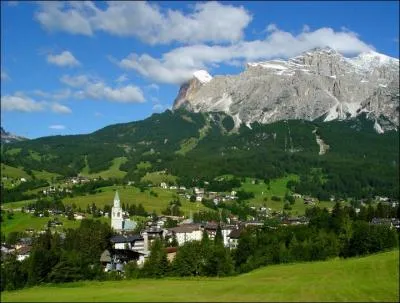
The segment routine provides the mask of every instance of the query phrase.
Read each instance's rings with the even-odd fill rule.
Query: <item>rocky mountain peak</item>
[[[207,81],[201,81],[196,77],[182,85],[173,107],[174,109],[182,107],[194,111],[212,112],[221,111],[233,116],[237,127],[242,123],[248,124],[253,122],[270,123],[281,120],[292,119],[312,120],[321,118],[327,121],[338,119],[356,118],[359,114],[365,113],[379,124],[381,117],[388,121],[382,129],[399,128],[399,60],[373,51],[362,53],[354,57],[348,58],[331,48],[314,48],[288,60],[279,59],[257,62],[249,62],[246,69],[241,74],[214,78],[206,77]]]

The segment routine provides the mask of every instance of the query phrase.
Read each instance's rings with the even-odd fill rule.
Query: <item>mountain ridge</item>
[[[365,112],[368,118],[375,122],[378,133],[393,129],[398,129],[399,123],[399,60],[373,51],[362,53],[355,57],[347,58],[331,48],[318,48],[303,53],[298,56],[285,60],[279,59],[257,62],[249,62],[243,72],[237,75],[220,76],[210,77],[209,81],[203,82],[194,77],[182,85],[174,102],[173,109],[183,108],[195,112],[206,112],[221,111],[229,115],[234,119],[236,129],[242,123],[248,124],[254,122],[259,122],[265,124],[281,120],[292,119],[302,119],[311,121],[323,117],[325,121],[353,118]]]

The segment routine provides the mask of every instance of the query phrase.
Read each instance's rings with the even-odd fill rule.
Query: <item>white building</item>
[[[177,227],[171,228],[169,230],[176,238],[179,246],[180,246],[187,242],[194,241],[200,241],[202,238],[202,233],[203,233],[201,228],[200,225],[196,224],[183,224]]]
[[[123,228],[123,213],[122,209],[120,205],[120,201],[118,193],[118,191],[116,191],[114,199],[114,204],[112,208],[111,215],[111,227],[115,230],[122,230]]]
[[[119,231],[131,231],[135,229],[137,224],[134,220],[130,220],[129,218],[124,219],[124,213],[120,204],[120,200],[119,198],[118,191],[116,191],[114,199],[114,204],[111,211],[111,226],[114,230]]]

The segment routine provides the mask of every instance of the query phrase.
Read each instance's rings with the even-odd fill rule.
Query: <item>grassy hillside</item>
[[[271,301],[319,302],[334,301],[364,302],[371,301],[383,302],[398,301],[399,295],[399,262],[398,251],[393,251],[360,258],[309,263],[278,265],[263,268],[240,276],[228,278],[210,278],[142,280],[103,282],[81,282],[57,285],[36,287],[19,291],[2,293],[1,298],[3,302],[86,301],[100,302],[105,301],[121,302],[128,301],[168,301],[203,302],[210,301],[229,302],[238,301],[242,302]]]
[[[121,203],[138,205],[140,203],[143,205],[146,211],[151,212],[154,210],[159,214],[168,206],[169,202],[173,200],[177,192],[173,190],[165,190],[158,188],[154,188],[151,190],[159,196],[150,195],[150,191],[141,192],[138,188],[131,186],[113,186],[111,187],[107,187],[101,188],[102,192],[93,195],[79,196],[71,198],[65,198],[63,201],[64,204],[70,204],[75,203],[79,207],[85,209],[87,205],[91,205],[94,201],[97,206],[102,208],[107,204],[112,205],[115,192],[114,189],[118,190],[121,201]],[[205,208],[202,204],[189,202],[187,199],[181,198],[182,205],[181,209],[187,216],[192,211],[193,213]]]
[[[81,174],[82,176],[91,177],[102,177],[103,179],[112,178],[123,178],[126,174],[126,172],[120,170],[120,165],[126,162],[128,158],[124,157],[118,157],[112,160],[112,165],[106,170],[96,173],[89,173],[89,167],[87,161],[86,162],[86,166],[82,169]]]

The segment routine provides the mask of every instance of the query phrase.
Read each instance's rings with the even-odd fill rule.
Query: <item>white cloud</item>
[[[56,113],[64,114],[68,114],[72,113],[72,110],[68,107],[64,105],[57,103],[53,103],[51,106],[52,111]]]
[[[115,81],[119,83],[122,83],[128,81],[129,79],[126,74],[122,74],[122,75],[118,77]]]
[[[80,62],[75,58],[71,52],[67,51],[63,51],[61,54],[57,55],[51,55],[51,54],[47,56],[47,61],[52,64],[54,64],[61,67],[69,66],[71,67],[80,65]]]
[[[95,112],[94,115],[96,117],[103,117],[104,115],[103,114],[99,112]]]
[[[1,70],[1,81],[9,80],[10,78],[9,76],[5,71]]]
[[[65,99],[69,98],[71,95],[71,90],[69,89],[64,89],[53,93],[45,92],[41,90],[34,90],[32,93],[38,96],[48,99],[58,100]]]
[[[175,41],[186,43],[209,42],[232,42],[240,40],[243,36],[243,31],[252,19],[251,15],[243,8],[216,2],[196,3],[192,8],[192,12],[186,14],[182,11],[169,9],[165,11],[155,4],[142,1],[109,1],[103,10],[90,1],[81,2],[69,1],[71,2],[41,3],[39,10],[35,15],[36,20],[46,29],[50,31],[64,31],[72,34],[91,35],[98,30],[104,31],[110,34],[120,36],[133,36],[151,44],[163,44]]]
[[[46,105],[45,102],[38,102],[20,93],[15,93],[14,95],[10,95],[2,96],[1,99],[1,109],[7,111],[32,112],[35,112],[44,110]]]
[[[140,103],[145,101],[143,94],[140,88],[132,85],[128,85],[123,87],[116,88],[112,88],[107,86],[101,82],[92,83],[85,87],[85,89],[77,92],[77,96],[81,98],[87,98],[99,100],[113,101],[117,102],[126,103],[136,102]]]
[[[27,96],[21,92],[15,92],[14,95],[6,95],[1,97],[1,109],[7,111],[32,112],[37,112],[46,110],[50,110],[55,113],[64,114],[68,114],[73,112],[69,107],[55,102],[51,103],[46,101],[38,101],[32,98]]]
[[[163,54],[161,58],[154,58],[147,54],[140,55],[132,53],[119,62],[119,66],[125,69],[131,69],[135,70],[144,76],[151,79],[156,82],[166,83],[179,84],[191,78],[194,71],[201,69],[207,69],[216,64],[228,64],[258,60],[265,60],[278,57],[285,58],[296,56],[303,52],[316,47],[330,47],[344,54],[355,54],[373,49],[373,47],[361,41],[355,33],[348,31],[335,31],[330,28],[321,28],[314,31],[302,31],[298,36],[278,29],[274,25],[274,31],[269,33],[264,40],[244,41],[225,46],[200,44],[175,48],[175,49]]]
[[[63,75],[60,79],[61,82],[67,85],[75,88],[77,87],[81,87],[87,85],[89,82],[90,81],[88,76],[87,75],[71,76],[67,75]]]
[[[66,126],[65,125],[61,125],[57,124],[55,125],[51,125],[50,124],[49,129],[58,130],[62,130],[66,129]]]
[[[142,90],[138,87],[133,85],[129,85],[113,88],[108,86],[102,81],[86,75],[73,76],[65,75],[61,77],[60,81],[70,86],[75,87],[79,87],[82,89],[75,93],[75,96],[79,98],[86,98],[91,99],[111,101],[124,103],[139,102],[144,102],[145,100]]]
[[[73,34],[92,35],[92,27],[86,16],[85,9],[86,4],[90,10],[90,6],[89,2],[81,2],[69,3],[44,1],[40,3],[40,10],[35,13],[35,18],[42,26],[45,29],[52,32],[59,31],[64,31]],[[78,4],[82,5],[81,9],[77,8]]]

